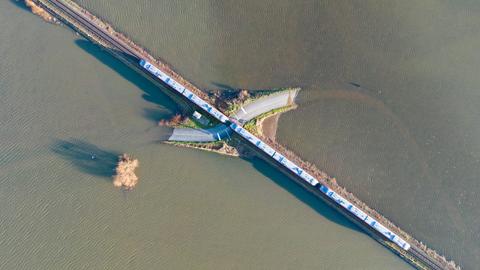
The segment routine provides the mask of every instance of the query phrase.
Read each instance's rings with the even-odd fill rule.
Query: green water
[[[169,130],[158,127],[155,122],[176,112],[176,107],[151,84],[96,47],[82,40],[66,28],[45,23],[14,2],[0,1],[0,56],[0,222],[0,269],[319,269],[408,269],[408,265],[372,240],[343,218],[264,163],[220,156],[215,154],[160,144],[157,140],[168,134]],[[113,187],[110,176],[117,155],[125,151],[140,159],[139,186],[133,192],[121,192]],[[210,25],[201,25],[216,13],[211,6],[191,6],[187,2],[168,7],[176,14],[199,14],[188,16],[191,21],[167,19],[181,31],[177,39],[192,35],[192,43],[199,36],[198,27],[208,30]],[[123,9],[103,1],[89,4],[98,6],[92,9],[100,13],[104,7],[110,11],[104,15],[121,18],[118,25],[141,29],[138,13],[142,12],[156,18],[156,12],[164,12],[161,3],[129,3],[131,13],[122,13]],[[178,44],[167,44],[171,37],[157,35],[161,38],[144,43],[169,58],[184,61],[182,69],[192,63],[197,73],[184,72],[187,77],[199,75],[206,65],[197,58],[190,61]],[[160,29],[172,30],[147,23],[150,28],[139,32],[139,40]],[[220,81],[232,80],[218,75],[211,78]],[[195,46],[188,41],[185,46]],[[207,68],[204,76],[210,76]]]

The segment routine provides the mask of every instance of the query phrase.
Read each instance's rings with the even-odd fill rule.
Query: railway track
[[[114,49],[126,54],[139,60],[145,58],[145,56],[121,40],[114,36],[106,30],[100,27],[93,22],[84,13],[78,12],[67,5],[58,0],[44,0],[57,9],[66,15],[89,32],[109,45]],[[412,256],[431,269],[436,270],[441,270],[446,269],[440,263],[415,246],[412,246],[407,252]],[[54,17],[62,17],[56,11],[52,10],[41,2],[37,1],[40,6],[50,12]],[[372,229],[366,227],[367,231]],[[374,231],[373,231],[375,233],[379,233]]]
[[[409,250],[408,252],[413,256],[429,267],[434,270],[443,270],[444,268],[440,265],[437,264],[439,263],[433,260],[421,250],[414,246],[412,246]]]
[[[107,32],[103,29],[98,27],[87,18],[85,18],[84,14],[78,13],[60,1],[54,0],[46,0],[51,4],[64,13],[81,24],[85,28],[93,33],[99,38],[107,42],[120,51],[135,57],[139,59],[142,58],[142,55],[134,50],[129,46],[125,44],[121,41],[114,38]],[[48,7],[44,6],[40,3],[43,7],[48,9]]]

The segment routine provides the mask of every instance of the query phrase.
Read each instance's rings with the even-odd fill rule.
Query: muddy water
[[[339,182],[424,242],[457,261],[467,269],[475,269],[480,261],[480,209],[479,185],[480,163],[480,104],[478,68],[480,61],[476,48],[480,45],[480,5],[475,1],[397,1],[388,3],[381,1],[252,1],[197,1],[193,4],[179,1],[84,1],[79,1],[106,18],[170,63],[183,74],[204,88],[223,87],[259,88],[300,85],[305,88],[299,98],[300,108],[283,116],[280,121],[279,140],[305,157],[338,178]]]
[[[151,84],[96,47],[80,39],[67,29],[45,23],[14,2],[3,0],[0,4],[0,56],[0,209],[0,269],[314,269],[409,269],[406,264],[359,231],[354,226],[264,163],[219,156],[214,154],[159,144],[158,139],[168,134],[168,130],[158,127],[155,122],[176,112],[176,107]],[[188,47],[202,35],[198,28],[206,30],[216,21],[204,24],[219,12],[204,3],[194,6],[175,4],[166,7],[160,4],[126,1],[119,8],[111,2],[98,1],[87,3],[97,12],[116,18],[121,26],[139,34],[139,40],[153,33],[161,33],[144,43],[160,54],[183,63],[182,69],[191,63],[197,65],[183,74],[194,77],[204,72],[199,81],[223,68],[208,66],[208,55],[201,61],[189,61],[175,43],[156,26],[150,22],[144,30],[138,17],[140,12],[159,20],[166,19],[183,31],[176,38],[192,35],[192,40],[181,44]],[[111,175],[117,155],[127,151],[140,160],[138,187],[132,192],[121,192],[113,187]],[[211,77],[226,83],[233,79],[225,76]],[[167,13],[168,9],[176,15],[166,18],[157,14]],[[179,14],[188,15],[189,20],[178,19]],[[203,49],[212,50],[206,42]],[[214,28],[216,33],[227,29]]]

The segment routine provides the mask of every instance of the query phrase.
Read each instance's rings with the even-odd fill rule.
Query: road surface
[[[172,135],[167,139],[170,141],[178,141],[199,142],[209,142],[221,140],[225,139],[229,139],[232,131],[228,126],[221,124],[209,129],[178,128],[174,128]]]
[[[242,124],[262,114],[272,110],[291,105],[297,94],[299,90],[290,90],[288,91],[284,91],[263,97],[259,99],[240,108],[237,112],[233,114],[233,117],[238,120]]]
[[[239,122],[244,123],[260,115],[269,111],[291,105],[299,90],[291,90],[289,91],[284,91],[260,98],[242,107],[235,113],[233,115]],[[223,124],[217,126],[210,129],[177,128],[174,129],[172,135],[167,139],[170,141],[209,142],[221,140],[230,138],[231,129]]]

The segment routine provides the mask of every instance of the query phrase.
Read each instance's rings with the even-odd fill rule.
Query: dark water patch
[[[76,167],[81,171],[93,175],[103,177],[112,177],[118,160],[118,156],[122,153],[116,151],[103,149],[86,141],[72,138],[67,140],[57,139],[51,144],[50,149],[55,153],[59,155],[66,160],[70,161]]]
[[[133,84],[143,92],[142,97],[144,100],[159,106],[158,116],[167,117],[180,110],[174,101],[160,90],[159,87],[154,84],[108,53],[100,48],[99,46],[83,39],[78,39],[74,43],[88,53],[107,66],[125,79]],[[148,118],[152,115],[148,113],[143,115]],[[169,112],[162,113],[161,110],[165,110]]]
[[[169,111],[168,111],[160,109],[145,108],[143,111],[143,116],[148,119],[156,123],[163,119],[171,118],[174,115]]]
[[[30,13],[31,13],[31,10],[28,8],[23,0],[10,0],[9,2],[21,9],[26,11]]]

